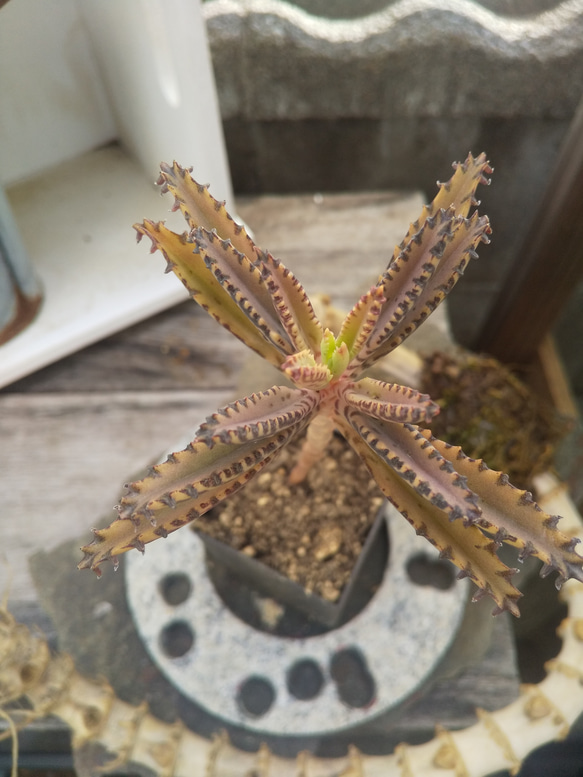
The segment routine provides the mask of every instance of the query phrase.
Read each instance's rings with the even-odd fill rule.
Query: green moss
[[[557,444],[567,430],[567,424],[558,417],[553,408],[546,404],[508,369],[494,359],[466,354],[454,357],[438,351],[426,358],[423,376],[423,388],[440,406],[441,412],[431,423],[432,433],[449,443],[461,446],[468,455],[484,460],[490,468],[506,472],[514,484],[523,488],[530,488],[533,476],[552,467]]]

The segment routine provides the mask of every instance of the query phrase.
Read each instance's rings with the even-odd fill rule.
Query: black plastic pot
[[[346,622],[362,609],[372,596],[382,579],[389,552],[389,542],[384,509],[381,508],[370,530],[360,555],[349,579],[337,602],[331,602],[314,593],[307,592],[302,586],[269,567],[259,560],[249,556],[202,532],[197,532],[205,546],[210,576],[220,594],[226,599],[232,597],[238,580],[256,594],[267,597],[306,616],[312,621],[327,629],[337,627]]]

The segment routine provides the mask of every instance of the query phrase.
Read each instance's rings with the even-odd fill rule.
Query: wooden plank
[[[258,245],[271,251],[295,272],[310,294],[328,292],[335,303],[348,309],[373,282],[386,265],[395,244],[402,239],[409,225],[420,213],[422,202],[420,194],[400,195],[390,193],[325,195],[321,199],[310,196],[276,196],[242,199],[238,204],[239,216],[251,225]],[[88,348],[8,387],[7,392],[143,390],[223,389],[233,385],[238,370],[249,351],[191,302],[186,302]],[[165,263],[159,253],[150,259],[159,263],[161,274]]]
[[[562,361],[559,355],[554,338],[548,333],[538,347],[537,356],[531,368],[540,375],[540,393],[546,390],[550,402],[561,416],[575,421],[579,421],[579,411]]]
[[[137,392],[82,394],[3,395],[0,399],[0,467],[3,497],[1,525],[0,593],[9,585],[11,600],[30,601],[37,598],[27,568],[27,557],[35,551],[53,548],[65,540],[80,536],[90,540],[90,529],[101,516],[114,517],[112,507],[117,503],[122,483],[168,449],[184,447],[204,418],[226,400],[226,396],[208,392]],[[73,566],[80,560],[80,556],[70,560]]]
[[[581,203],[583,199],[583,101],[577,112],[561,149],[555,169],[525,242],[517,256],[517,260],[493,305],[475,344],[477,350],[485,351],[504,362],[514,364],[527,364],[535,359],[540,345],[583,275],[583,220],[581,216]]]
[[[0,392],[0,481],[3,492],[1,548],[5,558],[4,579],[12,576],[11,599],[30,603],[36,599],[25,561],[30,554],[78,536],[90,538],[89,529],[102,515],[114,516],[110,509],[118,499],[120,484],[168,446],[174,447],[186,431],[192,434],[203,418],[234,395],[242,364],[248,365],[242,377],[242,393],[271,385],[275,378],[259,376],[257,361],[248,362],[249,351],[193,303],[187,302],[78,353]],[[336,303],[348,309],[384,268],[394,247],[421,210],[422,196],[381,193],[314,196],[260,197],[239,202],[239,215],[253,227],[258,244],[269,249],[291,267],[311,292],[329,291]],[[157,254],[152,259],[163,269],[163,259]]]
[[[410,224],[419,216],[424,200],[419,193],[400,195],[389,192],[289,196],[266,196],[238,201],[238,213],[251,228],[257,244],[271,252],[289,266],[302,282],[309,294],[328,293],[335,303],[348,307],[354,304],[356,296],[366,291],[386,266],[395,246],[403,239]]]
[[[49,551],[68,540],[78,539],[73,551],[62,545],[57,569],[71,570],[72,586],[78,578],[99,600],[113,579],[121,589],[124,577],[112,574],[97,584],[87,572],[77,574],[74,567],[80,558],[76,545],[91,538],[89,528],[102,518],[113,519],[112,506],[118,501],[121,484],[166,449],[182,448],[205,417],[232,396],[238,382],[243,393],[269,385],[274,379],[260,371],[262,360],[247,360],[248,350],[195,306],[187,302],[58,363],[0,393],[0,480],[3,496],[0,538],[0,592],[10,586],[10,605],[15,614],[39,623],[39,599],[26,563],[39,550]],[[337,305],[347,308],[375,279],[422,205],[419,195],[401,198],[385,194],[324,197],[259,198],[240,204],[239,213],[253,226],[259,244],[269,248],[295,270],[310,292],[329,291]],[[107,640],[87,598],[89,616],[84,612],[74,637],[85,659],[87,641],[97,644],[90,631]],[[74,624],[69,584],[59,600],[66,619]],[[493,680],[490,666],[486,667],[490,688],[509,687],[506,676]],[[119,629],[107,644],[119,659]],[[478,685],[483,669],[464,681],[473,687]],[[421,331],[446,330],[435,326],[438,314]],[[44,593],[54,585],[54,575],[44,574],[49,577]],[[498,659],[494,662],[502,675],[506,664]],[[432,729],[431,713],[420,721]],[[498,631],[495,644],[503,642]],[[507,620],[498,622],[507,629]]]
[[[235,384],[237,372],[249,352],[247,348],[220,326],[193,302],[188,301],[87,348],[6,388],[3,393],[13,393],[121,391],[227,390]]]

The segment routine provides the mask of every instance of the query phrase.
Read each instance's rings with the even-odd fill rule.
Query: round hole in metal
[[[170,658],[178,658],[184,656],[191,649],[194,644],[194,634],[190,625],[184,621],[174,621],[164,627],[160,634],[160,645],[163,652]]]
[[[366,660],[360,651],[355,646],[337,651],[330,661],[330,673],[337,687],[339,698],[348,706],[354,708],[366,708],[374,702],[376,694],[376,684],[368,669]]]
[[[455,571],[452,565],[448,561],[436,558],[432,558],[422,553],[414,556],[408,561],[406,569],[410,580],[416,585],[425,586],[430,586],[438,590],[448,590],[455,584]]]
[[[457,630],[467,603],[467,581],[456,584],[447,592],[416,585],[409,581],[406,569],[407,561],[425,551],[426,540],[417,536],[399,514],[387,507],[387,519],[390,523],[391,557],[377,593],[359,614],[335,629],[306,638],[301,634],[293,638],[260,632],[239,618],[223,603],[206,572],[204,545],[193,532],[174,533],[163,543],[152,543],[147,569],[129,553],[125,566],[128,598],[139,633],[158,668],[185,696],[228,722],[265,735],[271,734],[288,736],[331,732],[359,725],[399,703],[417,689],[441,659]],[[332,656],[346,648],[358,649],[365,658],[369,685],[374,688],[374,695],[369,691],[370,704],[360,707],[350,705],[351,698],[344,689],[341,697],[329,671]],[[297,699],[286,688],[287,671],[297,662],[307,658],[317,662],[324,674],[325,683],[319,695],[308,702]],[[254,717],[243,710],[238,698],[241,685],[250,677],[268,678],[275,691],[275,698],[267,713]],[[170,658],[162,648],[160,633],[164,625],[177,620],[187,621],[196,637],[193,649],[181,658]],[[181,571],[192,580],[193,594],[169,616],[172,610],[160,595],[160,582],[165,576]],[[435,630],[434,612],[441,626]],[[394,660],[387,660],[389,645]],[[428,638],[433,649],[426,650]],[[351,703],[364,703],[356,697]]]
[[[290,694],[299,700],[308,700],[316,698],[319,694],[324,684],[324,675],[319,665],[312,659],[307,658],[296,662],[292,665],[287,674],[287,687]]]
[[[243,683],[239,689],[237,697],[237,701],[240,708],[246,715],[256,718],[260,717],[266,714],[275,700],[276,694],[275,690],[271,682],[265,678],[258,676],[249,676]]]
[[[159,584],[159,589],[162,596],[166,603],[172,606],[178,606],[187,600],[192,592],[192,584],[190,579],[185,573],[171,573],[164,576]]]

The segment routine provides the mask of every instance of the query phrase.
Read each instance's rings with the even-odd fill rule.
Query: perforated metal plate
[[[324,634],[296,640],[259,631],[239,619],[222,601],[207,574],[203,543],[193,532],[181,531],[147,548],[146,555],[128,554],[125,569],[128,599],[138,632],[153,660],[172,684],[191,700],[222,719],[244,728],[279,735],[321,734],[335,732],[364,723],[403,702],[431,676],[449,648],[462,619],[468,592],[464,581],[441,587],[426,585],[412,571],[421,558],[442,564],[427,541],[418,537],[402,517],[388,505],[386,516],[390,538],[390,555],[381,586],[366,607],[348,623]]]

